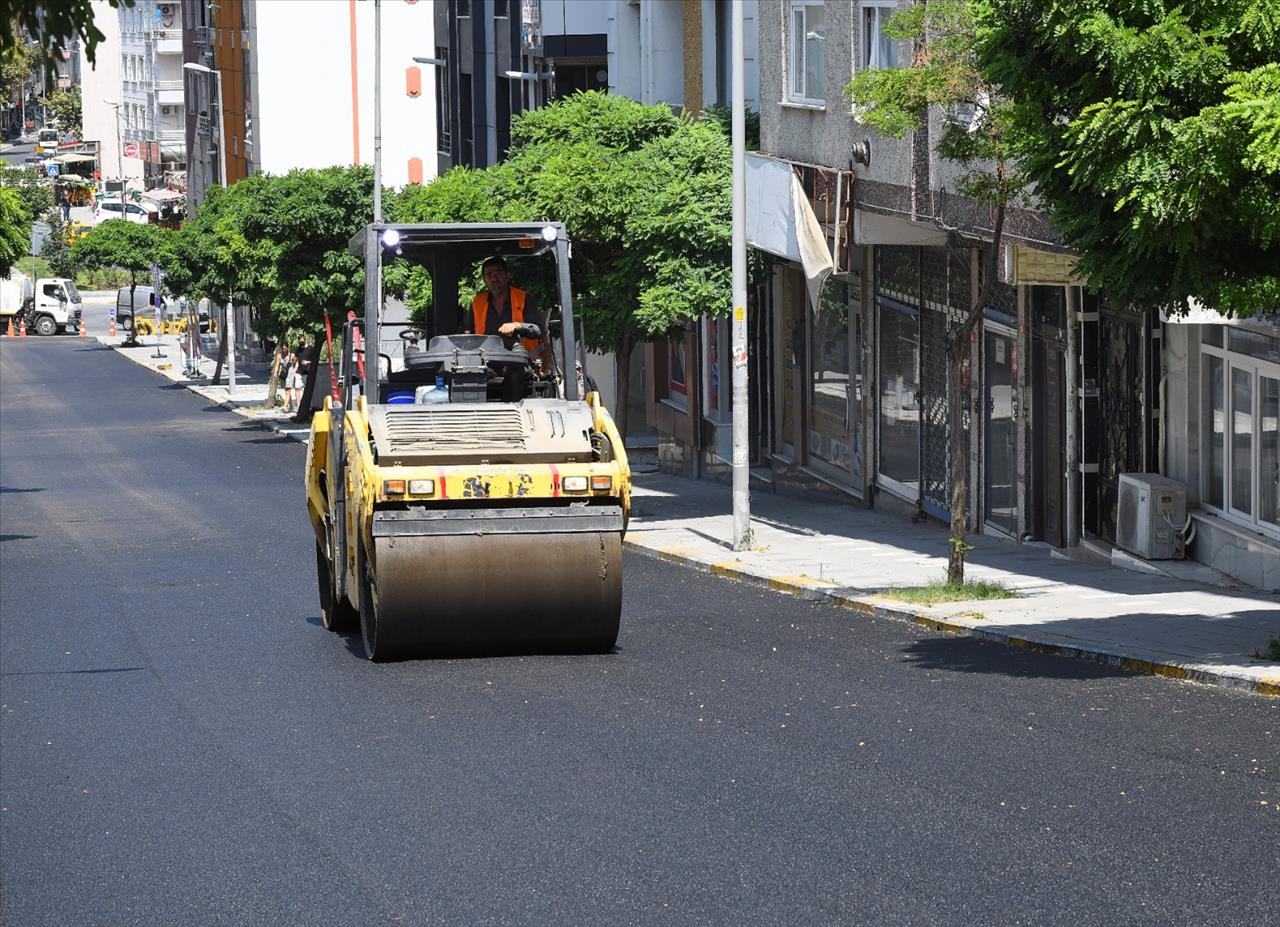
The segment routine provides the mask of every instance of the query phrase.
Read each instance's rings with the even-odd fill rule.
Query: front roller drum
[[[578,531],[569,533],[541,534],[522,533],[375,537],[372,557],[362,556],[361,621],[367,654],[375,661],[460,652],[607,652],[613,649],[619,630],[622,592],[621,531]]]

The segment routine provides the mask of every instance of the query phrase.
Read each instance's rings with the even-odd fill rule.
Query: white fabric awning
[[[751,246],[799,264],[803,267],[812,307],[819,308],[822,285],[835,268],[828,244],[798,177],[789,162],[748,151],[746,155],[746,240]]]

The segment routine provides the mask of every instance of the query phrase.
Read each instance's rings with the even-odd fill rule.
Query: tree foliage
[[[31,215],[21,197],[13,188],[0,186],[0,277],[8,277],[12,269],[29,250],[29,240],[28,235],[31,223]]]
[[[27,43],[23,41],[12,41],[5,37],[0,37],[0,98],[6,101],[13,100],[42,62],[43,56],[38,45]]]
[[[29,215],[34,218],[44,215],[53,207],[54,201],[51,187],[40,180],[34,169],[9,165],[0,165],[0,186],[12,189],[22,200]]]
[[[724,315],[730,308],[731,151],[728,138],[714,120],[699,121],[674,115],[667,106],[650,106],[600,92],[586,92],[521,115],[512,124],[512,146],[504,163],[481,171],[453,170],[422,190],[406,194],[397,205],[397,217],[406,221],[534,221],[552,219],[564,222],[573,243],[572,282],[576,315],[584,319],[587,347],[617,355],[619,392],[626,394],[630,353],[639,342],[672,337],[688,322],[705,314]],[[618,409],[619,426],[625,430],[625,411]]]
[[[158,227],[148,224],[136,223],[121,219],[111,219],[101,223],[90,232],[77,240],[72,248],[72,259],[77,266],[89,269],[113,267],[129,272],[132,286],[137,284],[139,275],[147,272],[157,253]]]
[[[56,124],[61,131],[74,134],[77,139],[82,135],[82,102],[80,89],[78,85],[67,91],[58,91],[45,98],[41,101],[55,118]]]
[[[78,37],[90,63],[94,63],[97,46],[105,36],[94,24],[94,15],[91,0],[39,0],[38,4],[30,0],[0,0],[0,50],[23,44],[24,34],[33,40],[37,49],[44,49],[46,53],[44,57],[46,76],[50,78],[55,74],[54,63],[71,50],[73,40]],[[136,0],[106,0],[113,12],[121,6],[133,7]]]
[[[1091,282],[1122,301],[1179,313],[1192,298],[1221,311],[1242,315],[1280,305],[1280,63],[1280,5],[1273,0],[1118,0],[1102,5],[1093,0],[1067,0],[1030,4],[1017,0],[974,0],[979,55],[984,73],[1014,101],[1015,144],[1025,170]]]
[[[326,309],[335,316],[363,304],[363,266],[346,251],[349,239],[370,220],[372,209],[372,171],[366,167],[335,167],[315,170],[295,170],[283,175],[254,175],[230,187],[212,189],[196,213],[177,233],[160,238],[158,252],[168,288],[177,295],[248,304],[259,309],[258,333],[275,339],[290,331],[319,332]]]

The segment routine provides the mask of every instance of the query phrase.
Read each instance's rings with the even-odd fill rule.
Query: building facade
[[[761,151],[748,157],[748,242],[770,256],[771,271],[750,293],[750,440],[753,478],[943,522],[950,520],[953,431],[960,429],[970,530],[1059,547],[1083,545],[1112,558],[1131,511],[1120,493],[1121,473],[1163,473],[1186,484],[1193,513],[1186,524],[1169,527],[1186,542],[1188,555],[1261,588],[1276,589],[1280,566],[1276,507],[1280,484],[1276,423],[1280,344],[1274,316],[1252,321],[1191,324],[1118,304],[1083,287],[1054,227],[1036,210],[1008,210],[999,252],[993,252],[993,213],[956,194],[956,168],[934,155],[933,146],[954,114],[931,112],[919,130],[901,141],[882,137],[860,122],[844,90],[859,68],[896,67],[909,61],[913,49],[891,41],[882,29],[898,0],[760,0],[758,12]],[[703,319],[686,340],[652,357],[662,466],[684,472],[726,474],[729,459],[727,332]],[[950,341],[974,307],[992,260],[997,278],[971,337],[961,374],[966,394],[953,406]]]
[[[606,35],[608,2],[564,3],[559,0],[444,0],[434,5],[436,43],[430,61],[436,72],[436,131],[438,167],[441,173],[454,166],[485,167],[501,162],[510,146],[511,119],[520,113],[581,90],[605,89],[609,86]]]

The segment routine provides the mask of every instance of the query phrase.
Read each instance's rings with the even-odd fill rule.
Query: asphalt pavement
[[[131,362],[91,338],[0,340],[0,922],[25,925],[244,924],[1067,924],[1270,923],[1280,854],[1280,701],[989,644],[776,593],[629,553],[620,644],[613,655],[367,663],[356,638],[325,632],[318,618],[311,532],[303,509],[302,446]]]

